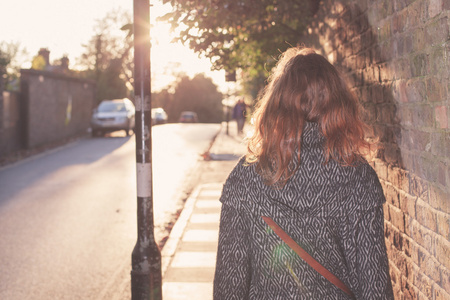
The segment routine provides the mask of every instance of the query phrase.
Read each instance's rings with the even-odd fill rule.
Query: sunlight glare
[[[3,15],[0,19],[0,27],[11,30],[3,30],[0,41],[9,42],[19,42],[21,47],[26,49],[27,54],[22,61],[21,68],[29,68],[33,57],[38,54],[39,48],[47,48],[50,52],[50,62],[68,56],[71,68],[74,68],[77,58],[85,51],[82,45],[87,43],[95,34],[95,26],[98,20],[102,20],[109,13],[116,10],[128,11],[132,17],[133,7],[133,0],[98,0],[94,1],[88,0],[43,0],[39,1],[29,0],[20,1],[2,1],[2,7]],[[150,10],[152,47],[151,51],[152,85],[152,90],[157,91],[171,84],[176,78],[176,74],[185,74],[191,77],[199,73],[203,73],[208,77],[212,78],[216,85],[223,86],[225,79],[224,71],[211,71],[209,60],[200,58],[189,48],[178,43],[171,43],[175,33],[170,33],[170,26],[161,22],[157,22],[156,18],[163,15],[172,9],[169,4],[162,5],[162,1],[152,0]]]

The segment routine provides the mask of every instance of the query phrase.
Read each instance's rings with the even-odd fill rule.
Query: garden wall
[[[25,118],[24,122],[25,130],[25,147],[31,148],[60,140],[87,132],[90,125],[90,120],[94,106],[95,94],[95,85],[92,81],[71,77],[56,73],[46,71],[28,70],[21,70],[21,95],[25,109]]]

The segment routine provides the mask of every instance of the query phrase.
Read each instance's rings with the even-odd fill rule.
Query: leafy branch
[[[217,70],[222,69],[229,71],[240,69],[247,73],[249,81],[253,81],[257,77],[261,77],[263,73],[271,68],[280,52],[292,45],[296,45],[307,26],[314,11],[317,7],[318,0],[166,0],[162,3],[170,3],[174,10],[159,19],[169,22],[174,30],[178,28],[180,33],[176,40],[188,45],[191,49],[209,59],[212,64],[212,68]]]

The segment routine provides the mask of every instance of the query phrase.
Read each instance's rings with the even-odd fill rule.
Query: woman
[[[253,299],[393,299],[393,295],[383,232],[384,220],[382,206],[385,200],[377,175],[362,156],[370,149],[370,144],[364,138],[365,126],[359,117],[357,101],[337,71],[327,60],[310,49],[291,48],[282,55],[260,100],[254,116],[256,121],[254,136],[249,140],[247,156],[243,157],[228,177],[221,196],[222,208],[214,288],[214,300]],[[348,294],[324,277],[294,252],[266,222],[267,217],[271,219],[298,245],[349,289]]]

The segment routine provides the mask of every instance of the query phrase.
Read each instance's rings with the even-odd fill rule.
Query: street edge
[[[162,266],[161,269],[162,277],[163,277],[174,256],[180,240],[182,237],[191,216],[199,193],[203,185],[198,185],[191,194],[186,201],[180,215],[176,221],[169,235],[169,237],[161,251]]]

